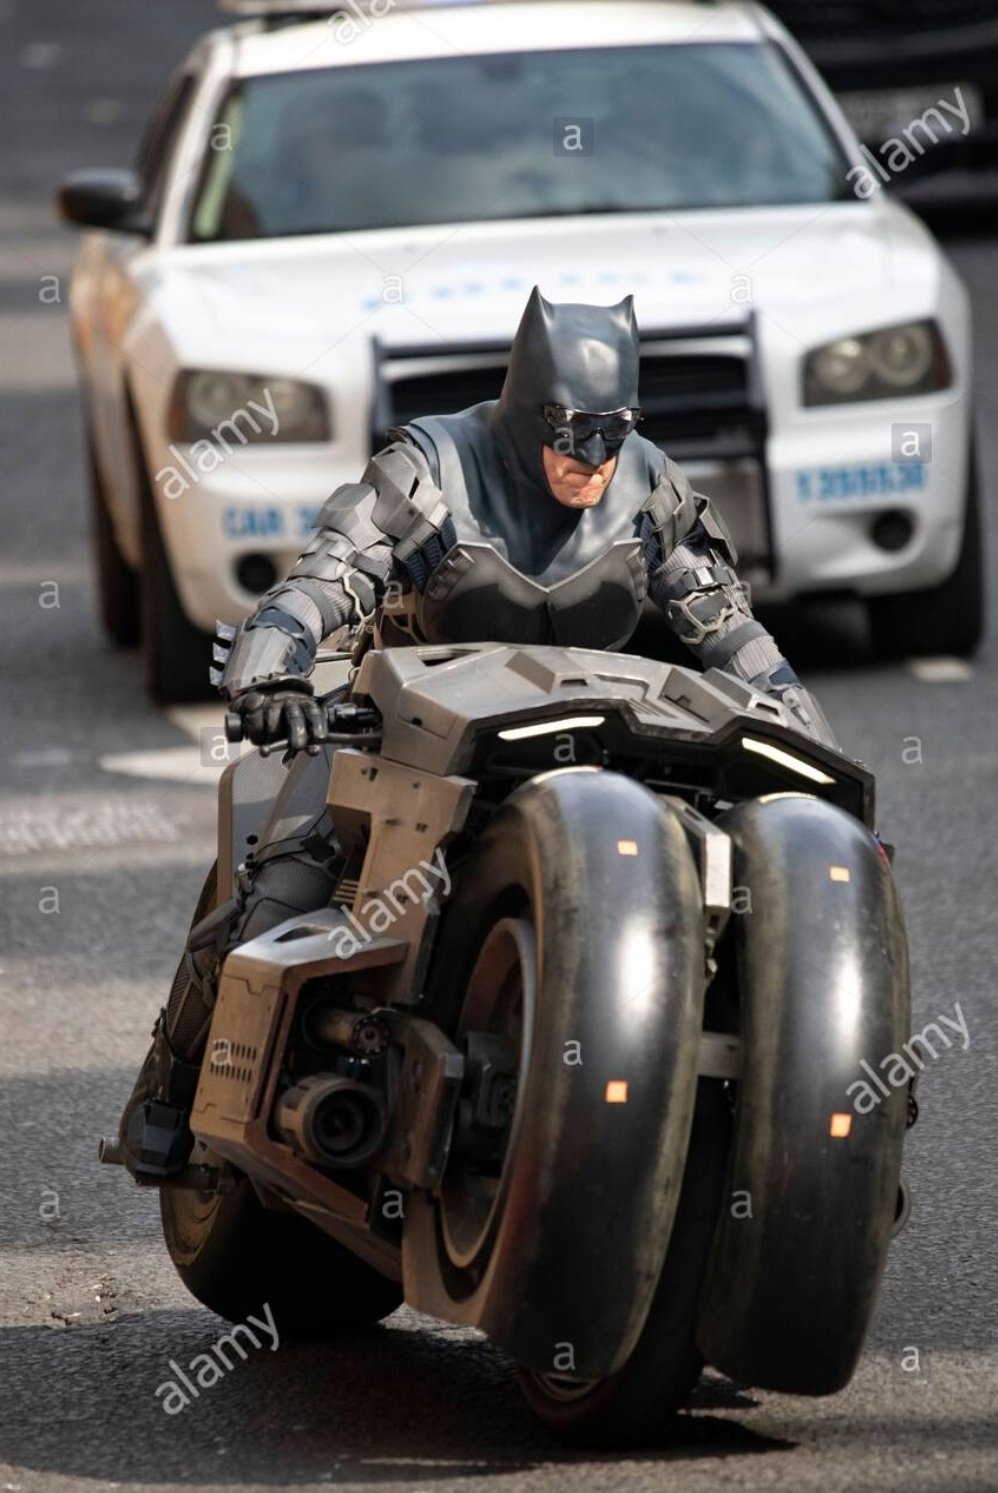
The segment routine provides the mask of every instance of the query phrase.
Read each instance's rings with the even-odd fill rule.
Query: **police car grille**
[[[721,459],[752,454],[762,435],[762,413],[752,409],[749,396],[747,360],[741,356],[678,353],[667,355],[645,355],[641,367],[642,435],[665,448],[678,460],[709,456]]]
[[[745,357],[702,353],[654,354],[642,356],[640,389],[644,418],[640,432],[678,458],[741,456],[759,442],[761,416],[749,406],[748,365]],[[461,353],[440,357],[441,367],[428,367],[421,357],[419,372],[405,372],[406,356],[397,353],[382,367],[381,408],[373,435],[374,446],[383,439],[386,429],[423,416],[450,413],[499,396],[504,375],[506,358],[498,356],[489,366],[479,366],[481,354],[469,354],[464,367]]]
[[[400,378],[390,384],[392,409],[397,425],[421,416],[448,414],[484,401],[494,400],[499,396],[504,376],[504,366],[445,370]]]

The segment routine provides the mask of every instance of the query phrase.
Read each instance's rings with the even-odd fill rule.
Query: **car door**
[[[126,331],[136,311],[140,293],[132,272],[137,261],[157,252],[153,245],[172,154],[186,121],[198,81],[196,71],[188,65],[171,80],[150,117],[138,151],[135,167],[143,186],[143,199],[151,231],[150,236],[116,232],[94,234],[89,238],[81,264],[81,276],[89,287],[88,328],[91,335],[87,370],[89,390],[87,415],[119,544],[131,563],[139,564],[138,504],[128,406],[128,386],[123,347]]]

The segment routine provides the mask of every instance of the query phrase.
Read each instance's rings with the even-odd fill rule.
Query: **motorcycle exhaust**
[[[335,1075],[311,1075],[300,1080],[280,1097],[274,1111],[274,1122],[280,1137],[296,1152],[314,1164],[327,1167],[356,1167],[368,1161],[381,1149],[387,1135],[387,1118],[383,1098],[377,1090],[351,1079]]]

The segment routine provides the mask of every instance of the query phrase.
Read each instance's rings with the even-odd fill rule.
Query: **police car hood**
[[[933,313],[946,261],[923,225],[902,204],[877,199],[790,207],[538,219],[180,247],[161,256],[147,286],[149,301],[183,364],[309,373],[318,381],[352,362],[377,339],[386,347],[411,348],[510,340],[534,284],[551,300],[610,304],[633,292],[641,334],[737,320],[754,308],[767,337],[806,347],[831,337]]]

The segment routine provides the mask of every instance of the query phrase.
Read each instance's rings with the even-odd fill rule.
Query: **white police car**
[[[759,6],[673,0],[352,0],[290,9],[286,0],[232,0],[260,14],[206,36],[171,83],[150,124],[135,171],[78,172],[59,194],[64,217],[89,227],[72,285],[72,312],[94,481],[95,521],[103,617],[118,642],[143,640],[153,694],[173,700],[200,690],[214,619],[237,620],[298,554],[323,499],[341,481],[356,480],[383,431],[415,415],[461,408],[497,393],[507,347],[533,283],[552,300],[612,302],[633,291],[643,338],[643,430],[681,462],[727,517],[758,601],[846,591],[869,598],[875,638],[884,652],[969,652],[980,635],[981,593],[967,296],[927,229],[898,202],[854,190],[864,160],[832,97],[787,33]]]

